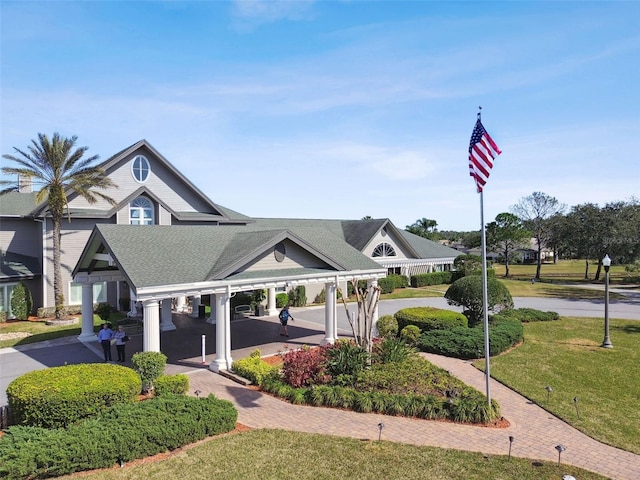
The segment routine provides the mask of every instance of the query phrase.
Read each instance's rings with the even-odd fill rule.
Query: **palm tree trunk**
[[[65,302],[63,290],[61,268],[61,218],[54,214],[52,222],[53,226],[53,251],[54,285],[55,317],[56,320],[64,319],[66,317]]]

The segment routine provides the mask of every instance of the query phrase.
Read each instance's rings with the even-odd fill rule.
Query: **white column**
[[[325,283],[325,337],[321,343],[324,344],[333,344],[337,338],[336,321],[337,311],[336,307],[337,303],[337,287],[336,283],[332,282],[330,283]]]
[[[190,315],[190,317],[194,318],[198,318],[201,295],[194,295],[192,298],[192,311]]]
[[[216,320],[216,357],[209,367],[210,370],[217,372],[221,370],[227,370],[226,359],[226,354],[225,350],[226,346],[227,324],[231,322],[225,321],[229,311],[229,295],[226,293],[219,293],[214,296],[215,300]]]
[[[143,329],[143,351],[151,351],[160,352],[160,331],[159,308],[159,303],[154,300],[149,300],[144,302]]]
[[[206,323],[214,325],[218,324],[217,323],[217,307],[216,309],[217,301],[217,295],[215,294],[211,294],[210,297],[210,316],[206,319]]]
[[[172,320],[172,313],[171,306],[172,298],[166,298],[162,300],[161,316],[161,320],[160,331],[169,331],[176,330],[176,327]]]
[[[269,316],[273,316],[278,314],[278,310],[276,306],[276,294],[275,287],[270,287],[269,289],[268,287],[267,304],[267,315]]]
[[[178,312],[182,312],[186,303],[186,298],[183,294],[183,296],[180,296],[176,297],[176,309]]]
[[[82,313],[82,322],[81,333],[77,339],[82,340],[95,339],[93,315],[93,283],[88,284],[82,284],[82,305],[81,309]]]

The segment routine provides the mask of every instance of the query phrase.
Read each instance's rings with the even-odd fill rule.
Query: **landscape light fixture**
[[[510,462],[511,455],[511,451],[512,445],[514,441],[514,437],[513,436],[509,436],[509,446],[508,459]]]
[[[605,321],[605,327],[604,338],[603,342],[601,346],[604,348],[613,348],[613,344],[611,342],[609,332],[609,269],[611,264],[611,260],[607,253],[602,260],[602,264],[605,270],[605,307],[604,311]]]
[[[195,390],[194,394],[195,394],[197,398],[199,398],[199,394],[202,392],[199,390]]]
[[[381,422],[382,423],[378,423],[379,433],[379,437],[378,441],[380,442],[381,441],[381,437],[382,429],[384,428],[384,424]]]
[[[551,402],[550,401],[550,394],[553,390],[554,389],[550,386],[546,386],[545,389],[547,392],[547,403]]]
[[[580,418],[578,406],[578,398],[577,396],[573,398],[573,401],[575,406],[577,417],[579,420]]]
[[[561,453],[566,450],[566,447],[564,445],[560,444],[555,447],[555,448],[558,452],[558,466],[560,466],[561,462]]]

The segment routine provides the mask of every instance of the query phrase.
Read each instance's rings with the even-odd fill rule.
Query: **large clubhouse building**
[[[389,273],[411,275],[451,269],[457,251],[397,228],[389,219],[365,220],[339,220],[252,218],[214,203],[146,141],[142,140],[104,161],[101,167],[118,187],[105,192],[117,201],[116,208],[104,200],[92,205],[72,192],[68,192],[69,219],[65,214],[62,225],[62,273],[66,305],[82,305],[82,338],[93,338],[93,304],[105,302],[128,311],[136,303],[144,308],[143,350],[159,351],[161,331],[176,329],[171,319],[172,309],[190,302],[195,312],[203,296],[209,296],[212,323],[216,323],[216,358],[212,369],[230,369],[230,298],[237,293],[262,289],[267,291],[266,315],[276,315],[275,294],[304,284],[309,300],[325,290],[325,342],[336,340],[336,291],[349,281],[364,280],[372,284]],[[52,224],[46,203],[37,204],[28,179],[19,179],[19,191],[0,196],[0,311],[11,317],[10,299],[13,288],[22,280],[30,288],[36,307],[54,306]]]

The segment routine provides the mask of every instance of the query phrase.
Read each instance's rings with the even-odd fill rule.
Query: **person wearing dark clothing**
[[[289,311],[289,307],[285,306],[279,314],[279,319],[281,324],[280,335],[283,336],[289,337],[287,326],[289,320],[295,321]]]

